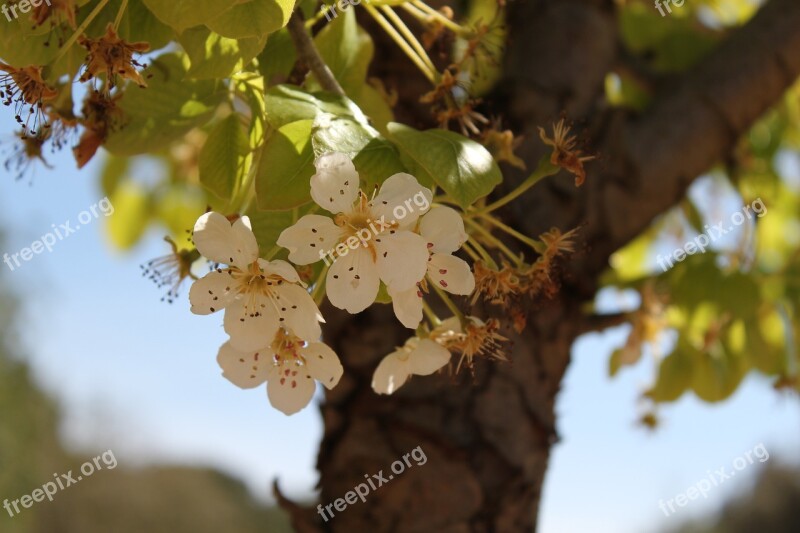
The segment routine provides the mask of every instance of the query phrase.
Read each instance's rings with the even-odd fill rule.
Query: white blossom
[[[196,314],[210,314],[225,308],[224,328],[231,337],[230,344],[238,350],[247,351],[257,350],[270,343],[281,325],[301,338],[315,340],[321,336],[320,322],[322,317],[316,305],[293,267],[284,260],[269,261],[259,258],[258,246],[247,217],[241,217],[232,224],[221,214],[210,212],[201,216],[195,225],[193,238],[199,252],[210,260],[227,266],[218,268],[193,284],[190,291],[191,311]]]
[[[305,215],[295,224],[282,232],[277,242],[289,250],[289,260],[302,266],[319,260],[332,261],[326,280],[326,292],[333,306],[355,313],[362,311],[375,301],[381,281],[394,291],[410,290],[425,276],[428,253],[424,239],[412,230],[420,216],[426,212],[432,199],[432,193],[409,174],[395,174],[387,179],[376,196],[371,201],[359,188],[359,176],[350,158],[344,154],[332,153],[320,157],[315,164],[317,172],[311,179],[311,196],[318,205],[333,214],[334,218],[318,215]]]

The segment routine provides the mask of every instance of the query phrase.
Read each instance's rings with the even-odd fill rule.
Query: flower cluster
[[[482,350],[482,342],[473,347],[465,340],[472,321],[464,329],[456,316],[441,323],[436,318],[434,330],[422,325],[425,296],[431,292],[470,295],[475,288],[475,278],[468,263],[454,255],[468,239],[461,214],[449,207],[433,204],[433,192],[409,174],[401,173],[389,177],[371,199],[360,187],[360,177],[348,155],[333,152],[315,160],[316,172],[310,180],[310,194],[317,206],[329,214],[306,214],[281,233],[276,243],[288,250],[288,261],[262,259],[248,218],[210,212],[202,215],[195,225],[193,239],[198,252],[216,265],[213,271],[193,283],[189,294],[192,313],[209,314],[224,310],[224,328],[230,338],[219,351],[218,360],[224,376],[240,388],[250,388],[266,383],[271,405],[289,415],[308,405],[318,381],[328,388],[336,386],[344,371],[334,351],[320,341],[322,316],[313,297],[292,264],[307,267],[324,259],[327,265],[313,287],[315,295],[323,287],[331,305],[355,314],[366,309],[377,300],[382,288],[391,297],[395,314],[404,326],[422,332],[408,340],[404,346],[386,357],[375,372],[373,387],[377,393],[391,394],[413,375],[430,375],[450,362],[450,346],[461,344],[467,357]]]
[[[266,382],[271,404],[288,415],[297,412],[308,404],[314,392],[313,377],[328,387],[335,386],[343,372],[340,362],[330,349],[320,343],[322,315],[295,270],[287,261],[268,261],[259,257],[259,248],[248,217],[241,217],[232,222],[220,213],[210,212],[201,216],[194,227],[193,238],[198,252],[220,266],[192,285],[189,296],[193,313],[202,315],[224,310],[224,328],[231,338],[220,349],[218,359],[226,377],[239,387],[252,387]]]

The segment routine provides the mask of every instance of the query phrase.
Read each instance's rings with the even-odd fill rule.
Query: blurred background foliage
[[[221,531],[281,533],[291,531],[287,517],[280,509],[256,502],[243,483],[212,469],[169,466],[130,469],[119,465],[110,470],[105,467],[92,475],[91,482],[84,480],[56,493],[53,503],[45,500],[11,518],[4,509],[0,508],[0,531],[7,533],[105,533],[109,532],[130,533],[152,532],[171,533],[176,531],[217,533]],[[0,409],[0,501],[17,499],[53,480],[53,473],[77,472],[83,463],[106,450],[98,450],[94,456],[73,453],[63,447],[59,435],[60,416],[57,405],[37,387],[24,361],[27,349],[20,345],[15,334],[16,320],[21,313],[17,299],[7,288],[6,272],[0,272]]]

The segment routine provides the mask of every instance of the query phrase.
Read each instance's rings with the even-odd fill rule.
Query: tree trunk
[[[361,500],[324,522],[314,509],[301,509],[285,501],[298,531],[499,532],[534,531],[551,447],[557,440],[554,406],[576,336],[595,327],[598,319],[582,315],[580,305],[595,295],[598,274],[607,266],[609,255],[643,230],[652,219],[679,200],[692,180],[728,154],[737,139],[781,95],[800,73],[800,1],[771,0],[751,22],[733,34],[697,67],[656,87],[655,105],[639,117],[604,108],[603,85],[606,74],[628,57],[621,48],[611,0],[529,0],[510,3],[508,50],[504,80],[487,104],[528,137],[519,152],[531,168],[543,153],[535,128],[548,125],[564,112],[589,132],[602,157],[591,166],[586,186],[576,191],[571,176],[557,175],[526,195],[505,213],[509,223],[534,236],[554,226],[566,231],[582,224],[583,246],[570,262],[562,264],[562,290],[551,300],[533,302],[524,336],[515,337],[509,363],[479,361],[473,377],[465,371],[413,379],[392,396],[376,396],[369,385],[377,363],[411,334],[394,319],[390,306],[378,306],[354,317],[327,308],[325,338],[342,358],[346,373],[321,407],[325,428],[318,461],[323,508],[372,477],[377,488]],[[412,459],[402,474],[392,474],[391,465],[419,446],[428,460],[421,465]],[[381,472],[388,482],[378,488],[373,475]],[[509,184],[523,177],[505,168]],[[407,109],[418,109],[410,96]]]

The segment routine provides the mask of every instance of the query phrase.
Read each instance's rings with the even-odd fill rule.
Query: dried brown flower
[[[578,188],[585,182],[586,174],[584,167],[585,162],[595,159],[595,156],[583,156],[577,146],[577,140],[575,136],[570,134],[570,128],[565,124],[565,120],[561,119],[558,123],[553,125],[553,137],[552,139],[547,136],[543,128],[538,128],[541,139],[547,145],[553,147],[553,151],[551,155],[551,163],[567,170],[575,176],[575,184]]]
[[[79,44],[88,50],[85,70],[80,78],[80,82],[85,82],[101,74],[105,74],[107,81],[106,93],[116,85],[116,76],[120,75],[124,79],[130,79],[142,87],[148,86],[137,69],[145,67],[133,58],[134,53],[144,53],[150,49],[149,43],[143,42],[130,43],[119,38],[114,29],[113,24],[109,23],[106,29],[106,34],[98,39],[92,39],[82,36],[78,39]]]

